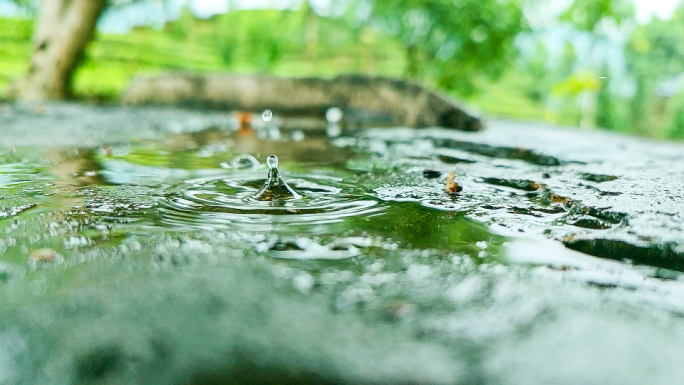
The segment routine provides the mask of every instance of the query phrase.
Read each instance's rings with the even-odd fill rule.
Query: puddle
[[[344,227],[343,223],[350,217],[370,217],[382,214],[383,208],[376,199],[372,199],[368,191],[346,182],[342,179],[323,175],[314,176],[291,174],[285,174],[288,183],[297,195],[297,199],[263,200],[261,189],[268,180],[263,178],[264,170],[260,171],[234,172],[230,175],[219,179],[213,178],[186,181],[172,188],[160,203],[161,223],[170,226],[188,226],[205,229],[221,229],[230,228],[251,231],[285,231],[315,234],[330,233]]]

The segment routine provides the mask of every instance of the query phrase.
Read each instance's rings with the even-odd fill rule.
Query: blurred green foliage
[[[406,75],[412,78],[432,80],[438,87],[448,90],[456,90],[459,94],[467,96],[473,94],[476,88],[475,78],[483,75],[493,79],[501,75],[510,64],[515,54],[513,40],[524,27],[524,21],[520,2],[515,0],[389,0],[375,3],[371,18],[378,26],[400,41],[405,51],[407,60]]]
[[[676,10],[672,18],[668,20],[663,20],[655,18],[648,24],[639,26],[635,29],[625,50],[629,71],[634,77],[636,81],[636,91],[631,103],[631,121],[625,123],[631,126],[633,131],[639,133],[647,133],[653,136],[666,136],[672,138],[683,138],[678,128],[684,106],[681,99],[683,81],[681,75],[684,71],[684,2]],[[663,94],[662,89],[659,96],[656,91],[658,85],[668,84],[674,87],[677,76],[681,76],[679,89],[674,89],[675,95]],[[679,91],[679,98],[675,93]]]
[[[684,139],[684,92],[678,96],[676,103],[671,126],[668,132],[668,137],[672,139]]]
[[[631,20],[634,14],[634,6],[632,0],[574,0],[567,9],[561,16],[561,20],[565,20],[572,23],[582,30],[595,32],[597,26],[604,20],[611,19],[619,24],[627,20]]]
[[[684,71],[684,5],[680,5],[671,20],[653,19],[650,23],[630,27],[628,21],[633,20],[633,6],[630,0],[573,0],[556,22],[571,25],[577,33],[588,35],[591,48],[608,41],[604,25],[622,25],[631,36],[624,48],[627,75],[615,81],[608,62],[598,65],[579,60],[575,45],[566,39],[559,55],[559,47],[547,47],[548,41],[527,26],[524,7],[534,7],[548,0],[348,0],[345,11],[327,16],[318,15],[307,2],[297,10],[266,10],[234,11],[205,20],[196,19],[186,8],[177,20],[168,23],[163,29],[137,28],[124,35],[100,34],[88,48],[85,60],[74,76],[74,92],[82,98],[116,99],[135,75],[151,75],[170,70],[256,72],[287,76],[333,76],[340,73],[360,73],[410,78],[459,98],[491,115],[509,118],[544,121],[571,126],[592,126],[649,136],[684,139],[684,98],[681,90],[661,92],[662,84],[673,84],[675,78]],[[27,70],[31,52],[32,20],[0,19],[0,92]],[[518,52],[516,39],[523,35],[533,38],[532,50]],[[633,82],[633,94],[624,94],[624,84]]]
[[[597,95],[596,112],[595,121],[597,126],[603,128],[612,130],[616,128],[614,101],[614,98],[611,94],[609,88],[611,78],[607,77],[606,79],[600,79],[599,83],[599,87]],[[601,73],[605,74],[610,72],[606,64],[601,72]]]

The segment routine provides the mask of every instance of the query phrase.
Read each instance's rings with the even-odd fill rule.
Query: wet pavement
[[[0,106],[0,302],[0,384],[142,383],[158,384],[281,383],[571,384],[672,384],[684,380],[678,361],[684,350],[684,231],[684,145],[530,124],[493,121],[480,134],[437,129],[382,128],[348,133],[278,130],[278,115],[266,122],[255,119],[254,130],[241,129],[234,114],[162,108],[127,108],[54,104],[39,110],[27,105]],[[266,162],[270,154],[278,155],[278,173],[291,190],[284,188]],[[460,193],[445,192],[448,172],[455,170]]]

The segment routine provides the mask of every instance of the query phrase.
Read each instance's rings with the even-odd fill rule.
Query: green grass
[[[295,19],[303,16],[295,14],[287,18],[281,18],[282,12],[270,11],[248,11],[237,13],[230,13],[204,22],[185,17],[168,25],[164,30],[136,29],[125,35],[99,34],[88,48],[85,61],[74,76],[74,93],[83,97],[114,98],[124,91],[134,76],[141,75],[153,75],[168,71],[178,70],[200,72],[227,71],[242,73],[259,71],[284,76],[333,76],[340,73],[361,73],[391,76],[402,76],[405,66],[405,56],[395,41],[367,30],[355,35],[349,29],[332,21],[319,23],[318,42],[313,48],[302,38],[307,21]],[[519,119],[543,121],[549,119],[541,102],[535,102],[523,95],[524,81],[519,74],[508,74],[500,82],[482,84],[482,92],[473,97],[470,102],[489,115]],[[31,52],[32,20],[0,19],[3,27],[0,32],[0,93],[7,89],[12,79],[20,78],[28,68]],[[262,59],[269,49],[262,49],[274,36],[270,34],[258,35],[264,24],[282,30],[286,38],[277,40],[281,52],[278,60],[270,65]],[[222,51],[229,42],[235,47],[232,61],[224,60]]]
[[[33,24],[31,21],[15,19],[0,19],[0,93],[4,94],[3,90],[7,88],[11,80],[19,77],[24,74],[28,67],[31,51],[31,38],[33,30]]]
[[[101,100],[113,100],[123,93],[133,78],[139,75],[154,75],[170,71],[212,72],[225,71],[244,73],[262,72],[282,76],[332,76],[342,73],[357,73],[401,77],[404,73],[406,58],[401,46],[394,40],[368,29],[353,30],[341,21],[319,18],[312,27],[311,20],[304,12],[260,10],[233,12],[206,20],[197,20],[186,14],[163,29],[138,28],[125,35],[98,34],[87,50],[84,61],[74,76],[73,91],[78,98]],[[573,100],[560,101],[554,108],[544,105],[542,101],[529,97],[527,93],[535,79],[517,68],[510,68],[498,81],[476,81],[481,91],[464,101],[489,116],[531,121],[547,122],[568,126],[576,126],[579,121],[579,109]],[[0,97],[4,96],[13,80],[21,77],[28,70],[32,49],[31,39],[34,21],[30,20],[0,18]],[[652,114],[641,130],[631,127],[628,119],[628,101],[616,100],[620,131],[658,137],[668,136],[670,125],[668,116]],[[310,30],[316,30],[315,39],[311,38]],[[453,98],[462,99],[452,93]]]
[[[87,50],[85,60],[75,75],[73,87],[75,94],[84,97],[112,98],[123,92],[134,76],[141,75],[152,75],[175,70],[199,72],[229,71],[241,73],[264,72],[285,76],[333,76],[340,73],[361,73],[401,76],[404,66],[404,57],[397,43],[368,31],[356,37],[347,28],[332,21],[319,24],[319,41],[311,50],[303,40],[301,27],[304,23],[296,19],[298,15],[282,17],[283,11],[246,11],[224,15],[205,21],[184,18],[168,25],[164,30],[136,29],[126,35],[98,34]],[[33,21],[18,19],[0,19],[0,94],[4,94],[13,80],[21,77],[29,67]],[[269,44],[277,45],[278,59],[270,63],[268,57],[271,53]],[[230,61],[223,57],[227,45],[234,51]]]

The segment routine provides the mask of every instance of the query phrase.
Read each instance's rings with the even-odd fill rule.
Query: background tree
[[[406,74],[413,79],[427,79],[433,84],[448,90],[456,90],[465,95],[473,92],[478,74],[494,77],[502,73],[514,51],[513,40],[524,25],[519,0],[503,1],[491,0],[393,0],[378,2],[363,0],[351,0],[346,5],[355,10],[354,15],[368,18],[375,27],[398,38],[403,44],[406,54]],[[41,2],[34,38],[34,48],[29,70],[17,87],[17,97],[26,100],[62,99],[71,96],[71,80],[88,44],[94,36],[96,23],[106,8],[126,5],[134,0],[51,0]],[[254,32],[260,46],[267,46],[262,68],[269,68],[281,55],[279,48],[266,34]],[[317,31],[317,15],[307,11],[306,34],[307,52],[314,51]],[[231,62],[231,48],[224,47],[225,62]],[[366,16],[358,10],[369,9]],[[305,2],[305,7],[310,10],[309,2]],[[186,32],[180,30],[179,39]]]
[[[521,2],[516,0],[505,1],[495,0],[388,0],[376,2],[371,14],[371,22],[397,38],[403,45],[406,55],[406,75],[411,78],[432,80],[440,88],[457,91],[460,95],[468,95],[475,91],[477,76],[481,74],[494,79],[501,74],[513,58],[515,51],[513,43],[516,36],[526,26],[522,13]]]
[[[533,79],[527,91],[527,96],[531,99],[537,101],[544,101],[551,87],[550,76],[550,72],[548,67],[549,59],[549,55],[546,46],[542,41],[538,41],[534,53],[523,68],[531,77]]]
[[[34,48],[30,66],[26,75],[19,83],[17,92],[20,99],[28,100],[63,99],[71,95],[71,82],[73,73],[83,56],[84,51],[94,34],[96,23],[107,4],[106,0],[46,0],[41,3],[38,22],[33,38]]]
[[[570,22],[579,29],[588,32],[592,32],[594,36],[601,36],[601,34],[597,29],[601,22],[605,20],[611,19],[618,25],[633,18],[634,12],[634,6],[632,1],[628,0],[574,0],[564,13],[561,15],[561,19]]]
[[[684,72],[684,2],[675,11],[672,18],[668,20],[663,20],[655,18],[645,25],[637,27],[633,32],[625,51],[629,71],[635,80],[635,93],[631,100],[631,118],[634,128],[642,132],[655,121],[659,120],[652,112],[651,105],[653,104],[656,85],[664,83],[672,83],[677,76]]]

